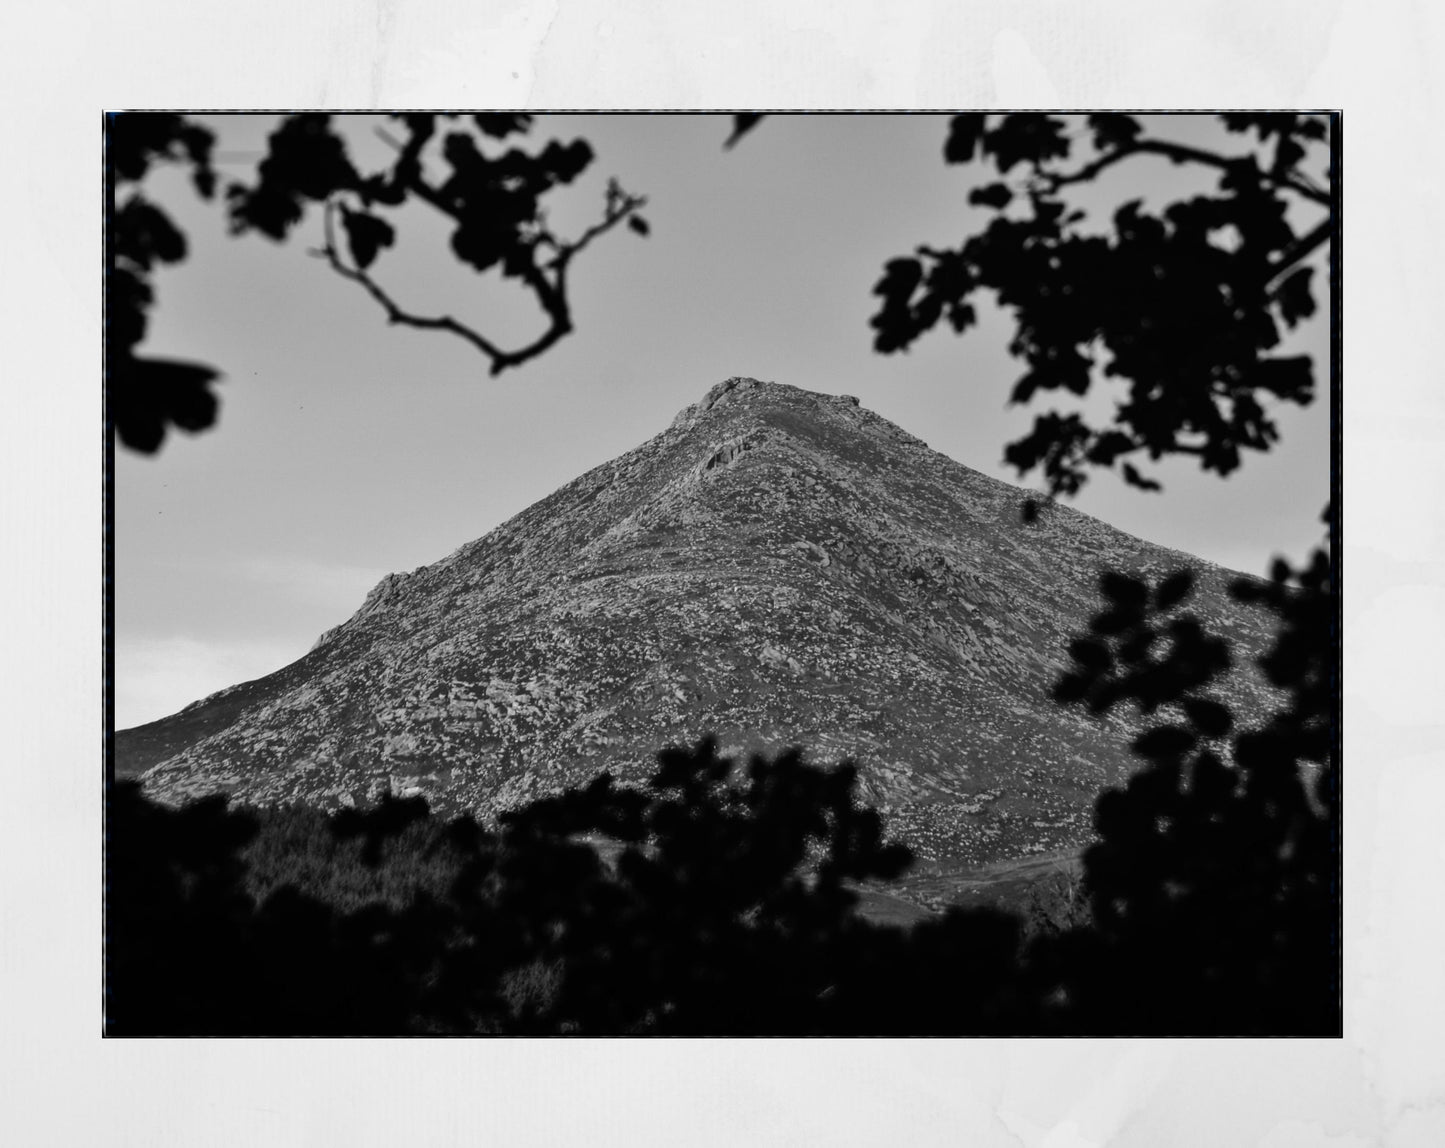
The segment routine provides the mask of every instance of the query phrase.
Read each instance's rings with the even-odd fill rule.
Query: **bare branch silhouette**
[[[569,262],[593,240],[635,214],[647,203],[645,197],[627,194],[613,181],[609,186],[604,217],[571,243],[559,243],[546,233],[533,244],[555,246],[557,252],[540,267],[531,262],[520,266],[519,275],[536,297],[550,321],[547,330],[535,340],[515,350],[505,350],[472,327],[450,315],[424,316],[407,311],[359,264],[345,260],[335,239],[335,217],[342,207],[339,199],[333,196],[324,206],[325,246],[311,253],[325,260],[338,275],[361,286],[385,310],[388,322],[423,330],[447,330],[468,342],[490,360],[492,376],[539,356],[573,330],[566,279]],[[420,196],[436,206],[438,197]]]

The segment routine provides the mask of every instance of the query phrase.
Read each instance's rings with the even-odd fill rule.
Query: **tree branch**
[[[1300,262],[1329,240],[1332,234],[1334,221],[1332,214],[1317,225],[1311,232],[1297,239],[1288,247],[1282,251],[1277,259],[1271,264],[1270,277],[1266,285],[1266,291],[1269,292],[1283,275],[1292,267]]]
[[[334,218],[340,203],[333,198],[324,207],[325,248],[313,253],[325,259],[337,274],[360,285],[383,308],[390,323],[423,329],[448,331],[464,339],[488,358],[492,376],[541,355],[573,330],[566,290],[566,272],[571,259],[595,239],[645,206],[646,198],[625,193],[615,181],[609,183],[604,217],[571,243],[561,242],[545,230],[532,246],[547,244],[557,251],[542,267],[529,258],[514,272],[532,292],[550,321],[547,330],[534,341],[516,350],[504,350],[471,327],[450,316],[425,317],[407,312],[362,267],[343,261],[336,241]],[[458,218],[455,211],[438,192],[414,173],[406,181],[406,187],[449,217]]]
[[[437,329],[451,331],[471,343],[492,361],[492,373],[496,374],[507,365],[503,362],[509,355],[476,331],[450,316],[426,317],[411,314],[403,309],[360,267],[349,267],[341,260],[335,241],[333,220],[336,207],[335,200],[328,200],[324,208],[325,248],[312,253],[324,258],[337,274],[362,286],[386,310],[388,322],[423,329]]]
[[[1037,178],[1046,183],[1046,191],[1054,192],[1065,186],[1090,181],[1104,170],[1139,152],[1141,148],[1137,143],[1118,147],[1106,153],[1072,173],[1039,173]]]
[[[549,232],[543,231],[536,242],[555,248],[557,253],[544,266],[549,270],[563,266],[594,239],[646,205],[647,198],[626,193],[613,178],[608,184],[606,192],[607,199],[603,219],[588,229],[576,240],[570,243],[561,242]],[[418,172],[412,172],[404,185],[420,198],[451,218],[458,219],[456,208],[447,202],[438,190],[425,182]],[[395,149],[404,150],[401,144],[381,128],[376,128],[377,135]]]
[[[1135,149],[1150,153],[1162,155],[1177,162],[1196,162],[1228,171],[1238,160],[1186,145],[1154,140],[1136,141]],[[1280,178],[1261,171],[1261,181],[1275,187],[1289,189],[1306,198],[1326,206],[1331,204],[1330,196],[1292,178]]]
[[[646,198],[625,193],[615,179],[608,182],[607,201],[603,219],[583,232],[578,239],[570,243],[559,242],[547,232],[544,239],[557,248],[557,254],[545,265],[548,269],[555,268],[561,273],[571,259],[591,242],[646,205]]]
[[[1072,173],[1041,173],[1039,178],[1046,183],[1046,191],[1053,192],[1065,186],[1090,180],[1109,167],[1131,156],[1142,154],[1160,155],[1177,163],[1195,162],[1227,171],[1239,160],[1187,145],[1158,140],[1137,140],[1116,148]],[[1327,206],[1332,203],[1329,194],[1298,178],[1279,178],[1262,171],[1260,177],[1262,182],[1274,187],[1290,190],[1314,202]]]

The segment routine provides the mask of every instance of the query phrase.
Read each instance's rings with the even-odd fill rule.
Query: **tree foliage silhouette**
[[[257,833],[257,818],[227,808],[224,798],[207,798],[175,811],[147,801],[133,782],[110,787],[107,812],[106,1031],[112,1035],[247,1035],[401,1033],[415,1026],[413,1014],[422,979],[446,937],[439,931],[447,920],[424,895],[400,910],[378,903],[347,913],[287,886],[258,903],[246,888],[242,851]]]
[[[809,767],[794,753],[751,760],[745,771],[706,740],[691,750],[665,750],[646,790],[624,788],[608,776],[505,816],[496,835],[467,818],[455,820],[430,848],[450,851],[457,875],[446,898],[419,889],[403,908],[379,901],[345,912],[293,887],[275,888],[259,901],[247,888],[241,852],[257,833],[258,819],[214,797],[175,811],[147,802],[131,782],[112,790],[108,863],[107,1029],[113,1034],[491,1032],[579,1034],[699,1034],[927,1032],[1010,1028],[1026,1022],[1010,985],[1021,938],[1017,922],[996,913],[956,913],[909,934],[859,919],[853,882],[894,877],[912,861],[907,849],[883,841],[880,816],[857,803],[855,770]],[[363,864],[386,866],[390,844],[429,815],[424,802],[384,800],[373,810],[344,812],[330,819],[334,837],[361,839]],[[544,991],[518,992],[524,973],[549,969]],[[610,861],[595,847],[600,840],[614,844]]]
[[[105,362],[111,419],[117,436],[125,446],[142,453],[155,453],[171,426],[195,433],[214,424],[218,402],[210,387],[219,372],[206,365],[136,355],[136,348],[144,340],[154,295],[151,277],[156,265],[178,263],[187,256],[187,241],[168,214],[145,195],[141,185],[148,171],[157,163],[177,163],[189,166],[195,191],[206,200],[214,195],[216,179],[211,163],[212,134],[176,114],[108,115],[106,126],[106,169],[111,210],[107,228]]]
[[[1260,666],[1282,699],[1270,714],[1246,727],[1210,687],[1231,665],[1229,646],[1182,609],[1192,590],[1187,570],[1154,585],[1112,573],[1102,579],[1109,606],[1092,621],[1092,636],[1073,642],[1074,669],[1059,680],[1056,697],[1100,712],[1131,703],[1143,714],[1168,718],[1136,738],[1132,750],[1147,764],[1121,789],[1104,792],[1096,806],[1097,841],[1083,857],[1093,923],[1039,955],[1069,999],[1068,1029],[1077,1032],[1292,1034],[1328,1035],[1339,1031],[1339,789],[1332,723],[1338,686],[1335,588],[1328,549],[1319,549],[1303,570],[1278,561],[1267,584],[1246,578],[1233,585],[1235,598],[1270,610],[1278,620],[1276,639]]]
[[[855,806],[855,773],[850,766],[828,771],[803,764],[795,753],[752,760],[745,773],[706,740],[693,750],[664,750],[646,792],[620,787],[608,776],[505,817],[495,861],[472,867],[458,882],[459,894],[490,884],[491,898],[471,897],[483,919],[466,930],[493,950],[504,937],[514,966],[538,961],[561,970],[555,999],[523,1021],[523,1027],[578,1033],[730,1033],[808,1031],[827,1026],[828,992],[857,921],[849,881],[896,875],[909,861],[907,850],[883,842],[878,814]],[[474,975],[477,953],[456,948],[447,964],[442,984],[486,983]],[[607,863],[588,841],[612,840],[621,850]],[[457,1024],[480,1009],[450,1018]]]
[[[624,221],[635,234],[646,236],[650,228],[640,212],[646,201],[612,180],[606,186],[601,217],[574,239],[562,238],[548,226],[544,198],[574,180],[595,160],[587,140],[551,141],[534,153],[502,143],[530,132],[534,117],[521,114],[396,114],[401,140],[383,133],[397,153],[393,163],[379,171],[362,173],[328,114],[307,113],[283,117],[252,182],[230,184],[225,195],[233,234],[256,231],[278,241],[286,239],[311,203],[321,206],[324,242],[316,252],[342,279],[357,285],[378,302],[390,323],[459,336],[485,356],[493,376],[540,356],[574,329],[567,277],[574,260],[592,242]],[[152,164],[165,161],[190,163],[197,193],[212,199],[217,181],[210,163],[214,137],[204,128],[176,114],[129,113],[107,116],[107,173],[111,194],[107,288],[107,377],[116,434],[123,445],[142,453],[155,453],[170,426],[195,432],[214,425],[218,401],[209,386],[220,374],[213,366],[136,357],[154,297],[149,275],[156,263],[177,263],[186,257],[186,239],[167,214],[145,197],[140,185]],[[449,315],[421,315],[405,308],[375,276],[381,254],[398,243],[395,212],[414,199],[452,219],[451,256],[480,274],[495,270],[532,296],[548,325],[530,342],[508,348],[473,325]]]
[[[1099,370],[1129,384],[1109,426],[1089,426],[1079,414],[1044,413],[1004,457],[1023,474],[1042,466],[1049,497],[1077,494],[1091,469],[1121,463],[1125,481],[1145,491],[1162,487],[1125,458],[1189,455],[1223,477],[1238,468],[1244,449],[1267,451],[1279,437],[1267,402],[1311,403],[1315,377],[1308,357],[1271,355],[1281,332],[1316,312],[1309,257],[1330,240],[1338,223],[1330,187],[1317,185],[1306,169],[1329,155],[1329,121],[1320,115],[1229,113],[1219,117],[1226,130],[1255,144],[1234,155],[1146,136],[1138,119],[1117,113],[1088,116],[1084,159],[1068,167],[1079,141],[1062,118],[1040,114],[954,116],[943,153],[948,164],[988,159],[1005,178],[972,191],[969,201],[996,213],[990,225],[952,251],[927,247],[888,264],[875,290],[883,303],[872,321],[880,353],[900,351],[944,319],[960,334],[976,323],[973,294],[987,288],[1017,316],[1011,351],[1029,367],[1009,398],[1023,404],[1043,390],[1088,394]],[[1338,601],[1328,543],[1300,572],[1278,559],[1268,586],[1241,580],[1233,594],[1276,613],[1280,629],[1262,670],[1289,699],[1263,726],[1235,733],[1236,715],[1207,688],[1232,663],[1228,644],[1177,609],[1191,594],[1191,575],[1183,570],[1154,588],[1121,573],[1105,573],[1101,587],[1110,605],[1069,649],[1076,667],[1058,683],[1057,698],[1102,712],[1122,703],[1175,718],[1142,734],[1132,748],[1148,764],[1122,789],[1101,794],[1095,814],[1100,841],[1084,855],[1092,924],[1040,942],[1033,954],[1036,999],[1060,1002],[1052,1023],[1069,1032],[1337,1032],[1340,1024],[1338,782],[1334,745],[1338,704]],[[1135,199],[1116,209],[1112,234],[1092,234],[1064,191],[1148,154],[1220,172],[1218,194],[1179,199],[1152,215]],[[1313,226],[1298,235],[1288,214],[1295,203],[1314,209]]]
[[[1005,460],[1023,474],[1041,467],[1049,496],[1076,494],[1092,469],[1120,465],[1125,482],[1147,491],[1161,486],[1137,464],[1144,457],[1193,456],[1205,470],[1226,476],[1240,466],[1243,450],[1265,451],[1279,438],[1270,403],[1310,404],[1315,394],[1314,372],[1308,356],[1275,354],[1282,333],[1317,310],[1308,258],[1329,241],[1336,225],[1329,188],[1317,184],[1310,171],[1329,161],[1329,120],[1316,115],[1228,113],[1218,117],[1225,129],[1246,141],[1237,152],[1218,151],[1148,136],[1137,118],[1115,113],[1090,115],[1082,132],[1058,115],[970,113],[953,117],[943,153],[948,164],[991,163],[1000,178],[969,193],[970,203],[994,212],[991,223],[954,249],[920,245],[914,254],[890,260],[874,291],[883,301],[872,320],[878,352],[901,352],[942,321],[961,334],[977,323],[976,295],[987,290],[1015,314],[1016,328],[1009,350],[1028,367],[1011,392],[1010,402],[1023,405],[1050,391],[1085,396],[1101,377],[1123,379],[1128,388],[1107,424],[1091,425],[1081,414],[1051,410],[1037,416],[1031,433],[1006,447]],[[1217,191],[1176,200],[1154,214],[1137,198],[1119,206],[1104,234],[1068,197],[1069,191],[1150,155],[1218,174]],[[1301,207],[1316,218],[1298,235],[1290,213]]]
[[[541,201],[551,191],[574,181],[595,159],[587,140],[551,141],[534,155],[515,147],[499,150],[503,140],[529,132],[534,117],[521,114],[395,114],[404,138],[392,141],[397,156],[388,168],[363,176],[349,156],[345,140],[333,130],[330,115],[310,113],[286,117],[271,137],[254,186],[235,185],[227,191],[232,227],[239,234],[253,229],[281,241],[303,217],[307,202],[323,205],[325,243],[318,253],[339,276],[360,286],[381,305],[390,323],[449,332],[464,339],[488,359],[493,376],[542,354],[573,329],[566,277],[573,259],[595,239],[625,220],[634,232],[646,236],[649,227],[639,213],[646,199],[626,192],[616,180],[608,181],[601,219],[570,241],[550,229]],[[371,273],[381,252],[395,245],[397,228],[385,215],[414,199],[438,211],[455,224],[449,244],[454,258],[481,274],[495,268],[531,293],[549,323],[545,331],[527,344],[509,349],[452,316],[422,316],[404,309]],[[427,171],[440,163],[448,170],[443,178],[428,178]]]

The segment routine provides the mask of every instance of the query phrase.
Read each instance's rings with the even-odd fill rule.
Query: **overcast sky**
[[[618,229],[579,255],[570,277],[575,332],[538,360],[493,379],[482,356],[454,336],[388,327],[376,303],[306,252],[320,240],[315,210],[286,243],[227,235],[220,205],[199,203],[183,180],[161,173],[146,185],[189,235],[189,260],[158,275],[147,353],[215,364],[224,372],[218,426],[198,436],[171,435],[155,458],[116,449],[116,724],[122,728],[162,716],[219,688],[281,668],[354,611],[378,578],[438,560],[588,469],[642,443],[720,379],[738,374],[850,395],[958,461],[1011,483],[1023,481],[1001,462],[1004,445],[1029,428],[1034,411],[1003,405],[1021,367],[1007,355],[1008,320],[995,312],[962,338],[941,327],[904,355],[880,356],[871,349],[872,288],[885,261],[920,244],[955,245],[989,217],[965,202],[988,169],[942,163],[947,117],[775,116],[727,152],[725,116],[538,117],[525,146],[585,135],[598,157],[583,179],[547,200],[555,230],[574,235],[599,215],[607,176],[648,197],[649,239]],[[1164,468],[1165,495],[1140,493],[1099,474],[1074,505],[1131,533],[1242,570],[1261,572],[1274,554],[1303,555],[1317,540],[1329,482],[1329,410],[1323,399],[1306,411],[1278,410],[1283,443],[1224,481],[1181,464]],[[542,326],[529,298],[487,283],[454,263],[440,221],[419,210],[399,217],[399,245],[377,260],[376,276],[413,310],[453,311],[507,346],[528,341]],[[277,117],[213,117],[223,179],[249,177]],[[1092,193],[1100,204],[1212,185],[1162,161],[1139,160]],[[1322,314],[1290,341],[1316,358],[1317,380],[1325,385],[1328,317]],[[369,116],[343,124],[361,156],[385,160]],[[1163,133],[1205,140],[1213,125],[1202,118],[1150,117]]]

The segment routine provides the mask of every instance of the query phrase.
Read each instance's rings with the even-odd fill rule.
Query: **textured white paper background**
[[[0,389],[9,448],[0,453],[6,560],[0,564],[0,709],[7,733],[0,847],[0,1137],[21,1145],[765,1144],[1158,1145],[1445,1145],[1445,835],[1445,771],[1437,653],[1445,639],[1445,559],[1441,545],[1445,404],[1441,397],[1441,64],[1445,62],[1445,10],[1427,0],[983,2],[568,0],[564,3],[262,0],[224,7],[172,0],[106,4],[53,1],[2,17],[5,154],[0,191],[7,231],[0,274]],[[438,106],[470,107],[1305,107],[1345,109],[1346,1039],[1328,1042],[320,1042],[101,1042],[100,1031],[100,311],[101,259],[100,110],[143,107]]]

